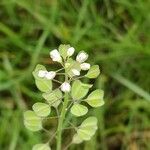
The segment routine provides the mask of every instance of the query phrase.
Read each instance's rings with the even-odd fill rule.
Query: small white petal
[[[38,76],[42,78],[46,76],[45,75],[47,74],[47,71],[43,70],[39,70],[38,75]]]
[[[80,74],[80,72],[78,70],[74,69],[72,69],[73,74],[77,76],[81,75]]]
[[[68,56],[72,56],[74,53],[75,49],[73,47],[69,47],[71,48],[68,48],[67,53]]]
[[[48,72],[47,72],[45,76],[46,78],[50,80],[54,78],[56,76],[56,72],[52,71]]]
[[[50,52],[50,57],[51,57],[53,61],[62,62],[62,58],[61,58],[60,54],[57,49],[55,49]]]
[[[77,61],[81,63],[87,60],[88,56],[88,54],[83,51],[81,52],[77,55],[76,60]]]
[[[71,87],[69,83],[68,82],[64,82],[61,86],[61,90],[64,92],[70,92]]]
[[[89,70],[91,65],[88,63],[82,63],[80,66],[82,70]]]

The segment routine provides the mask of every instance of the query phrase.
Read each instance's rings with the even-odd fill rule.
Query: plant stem
[[[58,124],[57,133],[57,150],[61,150],[62,136],[63,124],[67,110],[68,103],[69,101],[68,97],[68,93],[66,92],[64,97],[64,101],[62,110],[60,116]],[[68,77],[69,76],[65,75],[65,81],[68,81]]]
[[[58,137],[57,138],[57,150],[61,150],[61,144],[62,136],[63,122],[65,118],[66,112],[68,110],[66,110],[68,103],[68,93],[65,93],[65,96],[63,106],[59,120],[57,132]]]

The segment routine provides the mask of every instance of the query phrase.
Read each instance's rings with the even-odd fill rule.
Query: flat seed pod
[[[81,139],[86,141],[91,139],[91,138],[95,133],[97,129],[97,118],[95,117],[88,117],[88,118],[84,120],[80,126],[78,127],[77,132],[78,135]]]
[[[51,110],[50,106],[47,104],[39,102],[38,102],[36,103],[35,103],[32,107],[37,116],[42,117],[46,117],[50,114]]]
[[[35,80],[35,83],[38,89],[42,92],[46,92],[47,93],[52,91],[52,81],[50,80],[48,80],[44,78],[44,79],[39,80]]]
[[[69,47],[70,49],[70,45],[61,44],[58,49],[59,51],[59,52],[64,59],[66,59],[67,55],[67,51]]]
[[[45,100],[47,100],[47,101],[50,105],[54,107],[58,107],[58,106],[61,102],[62,96],[63,98],[62,92],[58,89],[55,90],[49,93],[43,93],[42,95]]]
[[[32,150],[51,150],[51,149],[48,144],[37,144],[33,146]]]
[[[42,80],[42,78],[38,76],[40,70],[46,71],[46,70],[45,66],[41,65],[42,64],[37,64],[33,72],[32,73],[35,79],[40,80]]]
[[[83,116],[84,115],[88,112],[88,108],[86,106],[79,104],[74,104],[71,108],[71,113],[74,115],[80,117],[78,116]]]
[[[24,124],[26,128],[32,131],[37,131],[42,129],[42,119],[35,114],[35,112],[29,110],[25,112],[24,115]]]
[[[80,80],[75,80],[72,85],[71,94],[73,98],[73,99],[78,100],[84,97],[85,97],[89,90],[92,86],[93,85],[87,84],[82,83]]]
[[[104,91],[102,90],[96,89],[98,90],[96,90],[89,94],[89,95],[85,101],[91,106],[94,107],[98,107],[103,105],[104,103],[103,96],[104,98]]]
[[[72,143],[77,144],[79,144],[83,142],[83,140],[77,135],[79,134],[76,134],[73,136]]]
[[[42,123],[35,124],[33,125],[32,123],[25,121],[24,120],[24,124],[27,129],[34,132],[37,131],[41,130],[42,128]]]
[[[89,70],[85,76],[89,78],[97,78],[100,73],[100,70],[98,65],[93,65]]]

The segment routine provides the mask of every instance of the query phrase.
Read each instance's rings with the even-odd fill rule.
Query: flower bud
[[[39,70],[38,75],[38,76],[42,78],[46,76],[45,75],[47,74],[47,71],[43,70]]]
[[[76,76],[79,76],[80,75],[80,71],[79,71],[76,69],[72,69],[72,73]]]
[[[50,80],[54,78],[56,76],[56,72],[52,71],[48,72],[47,72],[45,76],[46,78]]]
[[[55,49],[50,52],[50,57],[51,57],[53,61],[62,62],[62,58],[61,58],[60,54],[57,49]]]
[[[90,64],[88,63],[83,63],[80,65],[82,71],[83,70],[89,70],[90,68]]]
[[[87,60],[88,56],[88,54],[83,51],[84,52],[81,52],[77,55],[76,60],[77,61],[80,63],[81,63]]]
[[[69,83],[68,82],[64,82],[61,86],[61,90],[64,92],[70,92],[71,87]]]
[[[69,47],[71,48],[68,48],[67,53],[68,56],[72,56],[74,53],[75,49],[73,47]]]

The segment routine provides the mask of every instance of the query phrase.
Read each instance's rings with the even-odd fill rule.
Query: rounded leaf
[[[79,104],[74,104],[71,108],[71,113],[74,115],[80,117],[78,116],[83,116],[84,115],[88,112],[88,108],[86,106]]]
[[[85,101],[91,106],[94,107],[98,107],[103,105],[104,103],[103,96],[104,98],[104,91],[102,90],[96,89],[98,90],[96,90],[89,94],[89,95]]]
[[[74,100],[78,100],[84,97],[85,97],[89,90],[92,86],[93,85],[87,84],[82,83],[80,80],[75,80],[72,85],[71,94]]]
[[[32,107],[37,116],[44,117],[46,117],[50,114],[51,110],[50,106],[47,104],[39,102],[38,102],[36,103],[32,106]]]
[[[26,128],[32,131],[37,131],[42,129],[42,119],[35,114],[35,112],[29,110],[25,112],[24,115],[24,124]]]
[[[89,78],[97,78],[100,73],[100,70],[98,65],[93,65],[89,70],[85,76]]]
[[[33,146],[32,150],[51,150],[51,149],[48,144],[37,144]]]

